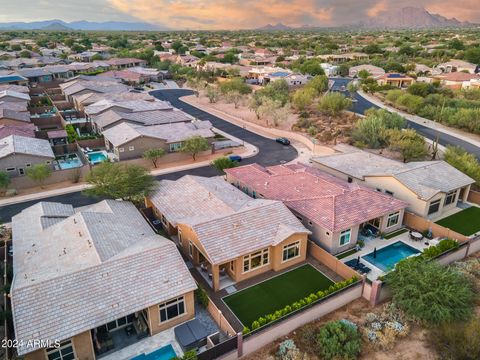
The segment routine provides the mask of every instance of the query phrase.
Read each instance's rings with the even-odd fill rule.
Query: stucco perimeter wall
[[[343,262],[327,252],[311,241],[308,241],[308,254],[310,255],[336,273],[345,279],[355,276],[360,279],[361,275],[343,263]]]
[[[423,231],[431,229],[434,237],[445,237],[457,240],[460,242],[464,242],[469,240],[469,238],[461,234],[442,226],[435,223],[427,219],[421,217],[410,212],[405,212],[404,217],[404,223],[407,227],[415,229],[419,231]]]
[[[73,180],[79,176],[79,181],[85,178],[86,174],[88,174],[91,168],[87,165],[81,166],[83,167],[69,169],[52,171],[51,176],[44,181],[43,185],[49,185],[62,182],[69,181],[74,182]],[[8,189],[25,189],[35,187],[40,185],[31,179],[27,176],[13,177]]]
[[[468,195],[468,199],[466,199],[470,202],[480,205],[480,192],[478,191],[470,190],[469,194]]]
[[[243,352],[242,357],[250,354],[256,351],[275,340],[288,334],[299,327],[311,322],[327,314],[336,310],[362,296],[362,284],[361,282],[316,305],[289,318],[248,337],[243,342]]]

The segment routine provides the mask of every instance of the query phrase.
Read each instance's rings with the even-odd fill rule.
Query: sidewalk
[[[0,207],[33,200],[39,200],[44,198],[82,191],[90,187],[90,185],[86,183],[72,185],[72,186],[38,192],[30,194],[13,196],[8,198],[0,199]],[[150,171],[151,175],[156,176],[202,167],[210,165],[211,160],[205,160],[183,165],[170,167],[159,169],[154,169]],[[220,130],[213,128],[215,132],[223,135],[243,145],[246,151],[239,153],[243,158],[248,158],[254,156],[258,153],[258,148],[250,143],[247,143]]]
[[[451,128],[437,122],[421,117],[417,115],[412,115],[399,110],[385,104],[379,99],[373,96],[367,94],[361,90],[359,90],[358,93],[363,98],[379,107],[392,112],[397,113],[403,117],[410,121],[437,131],[441,133],[449,135],[457,138],[461,140],[469,143],[477,147],[480,147],[480,136],[473,134],[471,134],[459,129]]]

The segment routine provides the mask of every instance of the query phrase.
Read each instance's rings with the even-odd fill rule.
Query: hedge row
[[[243,330],[243,334],[247,334],[252,331],[257,329],[267,324],[275,321],[279,319],[292,312],[296,311],[313,303],[318,300],[323,298],[348,286],[358,281],[358,277],[353,277],[345,280],[334,284],[325,290],[321,290],[316,293],[312,293],[308,296],[301,299],[291,304],[292,305],[287,305],[283,308],[274,312],[261,317],[252,323],[250,328],[245,326]]]

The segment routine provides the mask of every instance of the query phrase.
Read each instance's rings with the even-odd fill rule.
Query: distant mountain
[[[256,29],[256,30],[265,31],[282,31],[294,29],[286,25],[281,23],[278,23],[274,25],[270,24],[268,24],[262,27]]]
[[[429,28],[448,27],[467,26],[472,24],[466,22],[462,22],[454,18],[449,18],[436,14],[432,14],[423,8],[409,7],[405,7],[400,9],[386,11],[382,12],[373,18],[361,23],[360,26],[371,28]]]
[[[152,31],[165,30],[167,29],[149,23],[139,22],[116,22],[118,21],[100,22],[78,21],[68,23],[58,19],[51,20],[30,22],[20,22],[0,23],[0,29],[23,30],[74,30],[97,31]]]

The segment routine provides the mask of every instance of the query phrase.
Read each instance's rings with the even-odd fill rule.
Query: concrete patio
[[[344,263],[357,258],[360,257],[360,262],[372,270],[367,274],[367,278],[372,281],[385,274],[385,272],[364,259],[363,260],[363,256],[373,252],[376,247],[377,251],[387,246],[396,242],[401,241],[410,246],[420,251],[422,251],[430,245],[425,242],[429,240],[424,238],[424,239],[420,241],[414,241],[410,239],[408,231],[389,239],[373,238],[365,241],[365,245],[361,250],[356,252],[353,254],[341,259]]]

